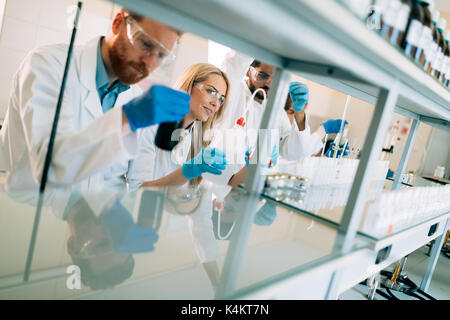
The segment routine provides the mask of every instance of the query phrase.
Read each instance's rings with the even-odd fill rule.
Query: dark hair
[[[91,266],[90,259],[80,258],[73,256],[72,259],[74,264],[80,268],[80,279],[83,284],[93,290],[99,290],[111,288],[123,282],[129,278],[132,274],[134,269],[134,260],[132,256],[128,255],[127,259],[123,263],[119,265],[115,265],[108,269],[100,273],[93,271]]]
[[[253,60],[252,64],[251,62],[251,67],[258,67],[262,64],[261,63],[260,61],[255,59],[256,60]]]

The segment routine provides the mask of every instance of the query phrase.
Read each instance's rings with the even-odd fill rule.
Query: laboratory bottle
[[[439,19],[440,13],[437,9],[433,12],[432,19],[432,33],[433,37],[431,41],[430,42],[428,49],[428,56],[427,60],[425,64],[425,69],[428,73],[432,73],[432,66],[436,59],[438,55],[438,46],[440,39],[440,35],[437,29],[437,24]]]
[[[155,145],[159,148],[163,150],[170,151],[178,144],[179,140],[175,139],[173,139],[172,135],[174,131],[181,128],[182,122],[183,121],[179,121],[177,122],[173,122],[161,123],[158,128],[155,138]]]
[[[373,11],[374,19],[377,19],[379,23],[377,27],[379,27],[378,31],[384,30],[383,29],[384,19],[384,15],[385,15],[389,5],[389,0],[373,0],[373,4],[372,2],[373,7]]]
[[[447,47],[446,52],[446,61],[447,61],[445,69],[444,81],[444,85],[448,87],[450,87],[450,30],[447,30],[446,33],[446,43]]]
[[[412,10],[413,2],[415,0],[401,0],[401,5],[397,18],[396,28],[394,29],[397,31],[393,33],[393,37],[391,39],[391,43],[392,43],[400,47],[401,47],[402,43],[403,43],[406,36],[406,30],[410,14]]]
[[[412,58],[416,56],[420,43],[421,35],[423,30],[424,16],[424,12],[419,0],[413,0],[409,17],[406,29],[406,35],[403,42],[401,46],[405,53]]]
[[[432,15],[431,11],[433,4],[432,0],[420,0],[419,3],[423,10],[424,17],[423,23],[423,27],[420,41],[419,42],[419,47],[414,58],[415,61],[421,63],[422,67],[425,65],[426,56],[425,51],[426,46],[429,45],[432,38]]]
[[[439,79],[442,72],[443,63],[445,54],[445,47],[446,43],[445,42],[444,31],[446,27],[447,22],[442,16],[439,20],[438,25],[438,30],[440,37],[439,44],[438,42],[439,48],[439,55],[434,69],[434,76],[438,79]]]
[[[381,33],[391,44],[396,45],[400,45],[402,40],[403,35],[407,25],[410,9],[409,3],[411,3],[411,0],[393,0],[388,2],[388,5],[384,13],[383,25]]]
[[[450,67],[450,47],[449,42],[450,30],[447,30],[445,34],[445,42],[444,59],[441,76],[440,81],[445,85],[447,85],[447,82],[450,77],[449,73]]]

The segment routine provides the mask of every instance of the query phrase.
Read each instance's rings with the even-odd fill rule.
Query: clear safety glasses
[[[209,85],[203,84],[196,84],[195,86],[204,94],[208,96],[209,100],[212,101],[218,100],[220,106],[223,106],[224,103],[226,99],[227,98],[223,95],[219,95],[219,93],[216,89]]]
[[[255,82],[260,83],[268,82],[272,79],[272,75],[265,72],[256,70],[254,67],[250,67],[250,72]]]
[[[146,33],[142,28],[137,22],[137,21],[130,16],[126,16],[127,35],[130,42],[133,46],[137,50],[142,54],[148,56],[156,56],[158,65],[165,64],[169,63],[175,59],[175,46],[172,50],[168,50],[163,44]]]

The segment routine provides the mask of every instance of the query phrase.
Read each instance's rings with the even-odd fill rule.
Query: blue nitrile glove
[[[324,128],[326,132],[326,134],[335,134],[339,133],[342,121],[341,119],[337,119],[335,120],[331,119],[321,124]],[[345,120],[343,128],[349,123],[347,122],[349,121]]]
[[[307,86],[306,85],[299,82],[291,82],[290,85],[289,90],[289,94],[293,103],[293,106],[292,106],[295,111],[302,111],[304,108],[309,99],[309,91]]]
[[[279,156],[278,147],[276,144],[273,148],[272,152],[271,163],[271,165],[269,162],[269,168],[271,168],[277,165]]]
[[[329,147],[325,154],[326,157],[332,158],[334,155],[334,149],[333,151],[334,142],[332,142]],[[344,156],[347,156],[350,149],[348,143],[344,151]],[[338,157],[342,154],[342,150],[339,150],[337,153],[336,157]]]
[[[117,202],[113,208],[103,215],[100,218],[111,239],[113,244],[113,248],[116,253],[130,253],[128,254],[154,251],[154,245],[158,240],[158,235],[153,227],[145,227],[135,224],[129,212],[118,202]]]
[[[130,125],[132,131],[150,126],[156,124],[167,122],[175,122],[181,120],[190,110],[190,96],[186,93],[163,86],[158,85],[154,85],[147,91],[140,96],[123,105],[123,109]]]
[[[276,205],[267,201],[256,213],[254,220],[254,223],[257,225],[264,226],[268,226],[272,224],[275,219],[277,214],[276,209]]]
[[[222,151],[216,148],[211,149],[207,147],[206,149],[202,149],[200,153],[195,157],[183,164],[182,169],[183,176],[187,179],[190,180],[202,175],[202,173],[208,172],[217,175],[221,175],[226,166],[227,162],[225,158],[227,156]]]

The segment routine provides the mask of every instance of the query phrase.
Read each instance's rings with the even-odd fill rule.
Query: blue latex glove
[[[176,122],[182,119],[190,110],[190,96],[186,93],[169,88],[164,86],[154,85],[147,91],[140,96],[123,105],[123,109],[130,125],[132,131],[150,126],[156,124],[167,122]]]
[[[331,158],[334,156],[334,149],[333,151],[334,142],[332,142],[329,147],[327,151],[325,152],[325,156]],[[347,156],[350,149],[347,143],[346,149],[344,151],[344,156]],[[336,157],[340,157],[341,153],[342,155],[342,150],[339,150],[337,153]]]
[[[339,133],[342,121],[341,119],[337,119],[335,120],[331,119],[321,124],[324,128],[327,134],[335,134]],[[343,128],[349,123],[347,122],[349,121],[345,120]]]
[[[197,177],[202,175],[202,173],[208,172],[217,175],[221,175],[226,166],[227,162],[225,158],[227,156],[222,151],[216,148],[211,149],[207,148],[202,150],[197,156],[184,163],[182,167],[182,171],[183,175],[186,179],[191,180]]]
[[[297,82],[291,82],[290,85],[289,90],[289,94],[293,103],[293,106],[292,106],[295,111],[302,111],[304,108],[309,99],[309,92],[308,87],[304,84]]]
[[[278,147],[276,144],[273,148],[272,152],[271,163],[270,165],[269,163],[269,168],[271,168],[277,165],[279,156]]]
[[[145,227],[135,224],[129,213],[118,201],[112,209],[100,217],[100,219],[108,233],[112,241],[114,251],[117,253],[130,253],[128,254],[154,251],[154,245],[158,240],[158,235],[153,227]]]
[[[272,224],[275,219],[277,214],[276,210],[276,206],[272,203],[266,202],[256,213],[254,220],[254,223],[257,225],[264,226],[268,226]]]

